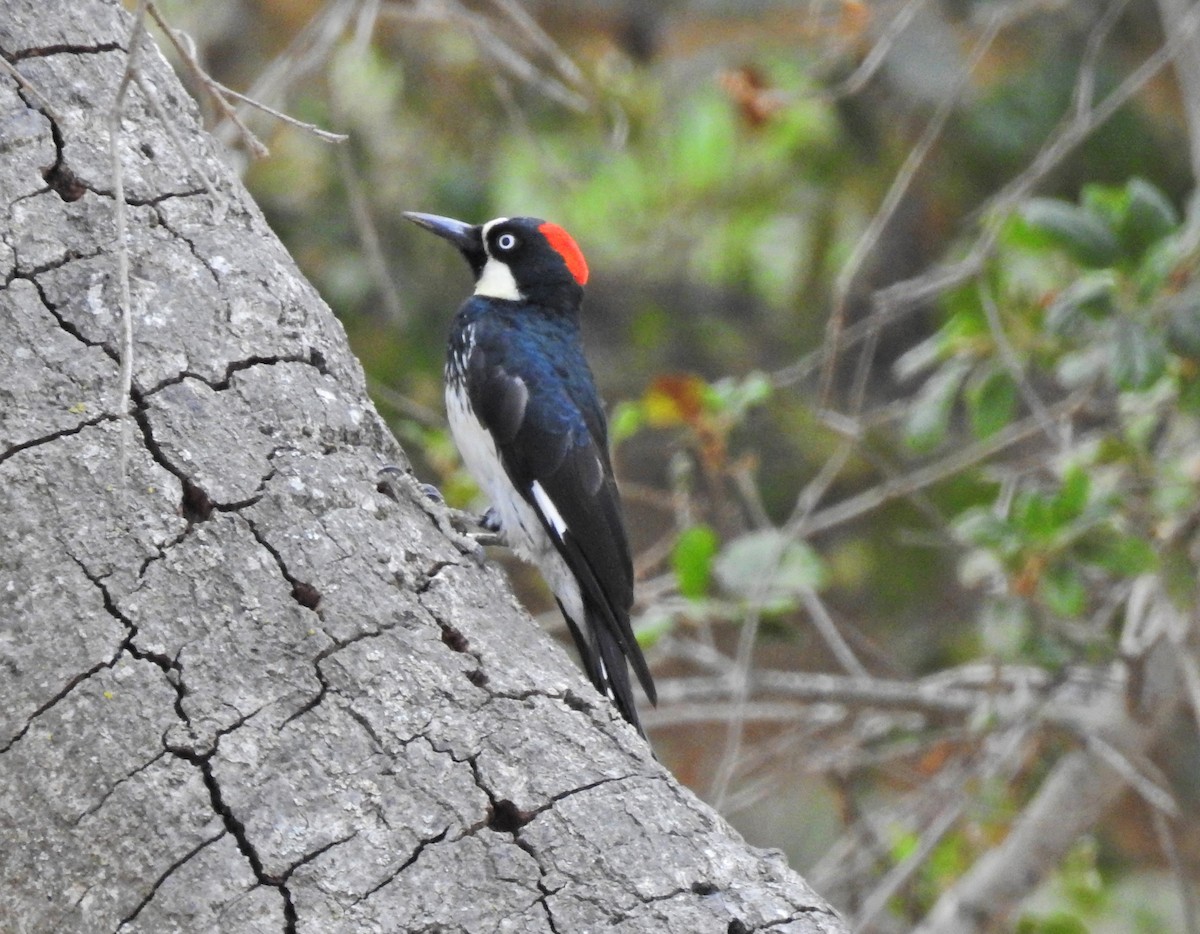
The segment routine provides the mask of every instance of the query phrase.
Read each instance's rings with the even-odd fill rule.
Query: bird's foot
[[[452,520],[463,534],[467,535],[482,546],[505,545],[505,538],[499,517],[494,507],[491,507],[480,516],[475,518],[464,512],[456,510],[451,510]]]
[[[446,506],[442,495],[436,486],[419,481],[409,470],[393,465],[386,465],[378,471],[380,491],[399,502],[406,498],[417,505],[429,516],[440,531],[465,555],[482,565],[485,559],[483,545],[493,543],[483,540],[486,535],[474,534],[467,527],[475,522],[461,511]]]

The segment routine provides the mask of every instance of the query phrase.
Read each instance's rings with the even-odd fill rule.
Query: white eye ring
[[[513,249],[517,243],[517,238],[512,233],[504,233],[499,236],[496,242],[499,249],[507,251]]]

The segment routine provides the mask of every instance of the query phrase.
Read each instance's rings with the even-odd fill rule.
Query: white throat
[[[516,301],[521,299],[521,295],[510,267],[502,261],[489,256],[485,265],[476,283],[475,294],[479,296]]]

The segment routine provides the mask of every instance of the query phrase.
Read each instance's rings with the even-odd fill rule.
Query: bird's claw
[[[393,465],[386,465],[378,470],[380,491],[398,501],[402,499],[400,491],[407,487],[408,498],[418,506],[431,518],[436,526],[460,551],[481,566],[485,563],[484,545],[471,532],[467,531],[463,522],[464,514],[445,505],[444,498],[436,486],[419,481],[409,470]]]

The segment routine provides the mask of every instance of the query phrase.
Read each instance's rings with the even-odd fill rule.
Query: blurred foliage
[[[340,154],[305,133],[276,124],[269,159],[250,165],[246,178],[269,219],[344,323],[385,412],[423,477],[438,483],[455,506],[483,506],[459,465],[440,412],[444,330],[470,279],[453,250],[404,226],[399,212],[420,209],[474,221],[520,213],[553,218],[582,243],[593,273],[583,322],[591,360],[611,406],[611,431],[642,583],[638,637],[668,673],[680,671],[670,647],[685,639],[731,655],[749,619],[760,620],[754,658],[774,669],[837,670],[829,645],[813,634],[806,601],[819,595],[867,670],[901,678],[981,659],[1062,669],[1115,658],[1132,582],[1157,574],[1183,611],[1196,607],[1193,531],[1200,481],[1200,289],[1193,231],[1183,222],[1190,182],[1179,102],[1157,82],[1095,132],[1026,199],[1004,213],[975,214],[1003,183],[1025,170],[1072,103],[1092,19],[1071,7],[1032,8],[1001,35],[863,266],[840,298],[837,278],[979,32],[975,4],[930,5],[890,48],[880,71],[849,93],[844,83],[887,27],[884,13],[853,1],[795,9],[787,3],[646,5],[532,4],[537,27],[505,13],[503,4],[381,4],[364,32],[367,4],[247,2],[166,5],[174,22],[193,33],[215,76],[247,90],[272,60],[293,68],[285,107],[301,119],[352,135]],[[975,790],[971,814],[939,842],[890,912],[896,931],[915,920],[1002,836],[1041,776],[1037,763]],[[870,313],[872,292],[968,252],[983,231],[996,239],[979,272],[880,332],[862,386],[864,405],[839,416],[862,345],[847,343],[833,359],[814,359],[837,301],[853,327]],[[1117,833],[1080,842],[1053,882],[1051,904],[1020,919],[1021,932],[1084,932],[1135,863],[1132,845]],[[824,775],[852,816],[863,802],[902,797],[980,741],[986,723],[973,735],[927,745],[906,727],[880,731],[881,743],[914,741],[914,755]],[[1096,93],[1105,94],[1157,41],[1153,5],[1133,2],[1096,60]],[[723,723],[656,731],[663,760],[703,790],[718,764]],[[803,794],[767,726],[751,736],[775,756],[748,756],[739,780],[786,813]],[[895,864],[922,842],[912,809],[901,804],[886,845]],[[899,497],[913,473],[979,449],[980,455]],[[821,510],[882,489],[887,495],[841,522]],[[820,851],[801,829],[795,839],[758,839],[794,854]],[[821,363],[833,364],[832,398],[818,395]],[[533,608],[550,606],[535,584],[523,589]],[[1146,931],[1166,922],[1147,908]]]

